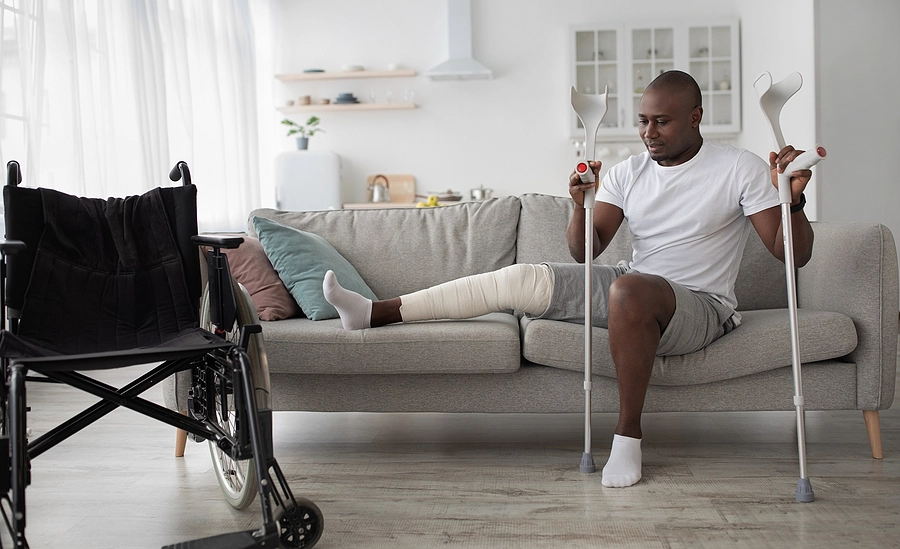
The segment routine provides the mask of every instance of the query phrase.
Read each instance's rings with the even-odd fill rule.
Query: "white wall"
[[[343,193],[345,201],[365,201],[365,175],[377,173],[414,173],[420,191],[451,189],[464,192],[481,184],[502,195],[536,192],[566,195],[566,179],[576,159],[566,126],[569,113],[568,28],[572,24],[627,20],[659,21],[740,17],[742,30],[743,132],[735,142],[764,156],[772,147],[771,135],[759,109],[751,82],[765,69],[779,79],[798,69],[808,82],[786,110],[783,125],[787,139],[801,147],[814,143],[814,45],[812,25],[813,0],[693,0],[687,3],[658,0],[630,3],[611,0],[472,0],[474,56],[494,70],[494,80],[480,81],[434,82],[421,74],[447,57],[446,3],[442,0],[281,0],[278,9],[272,73],[298,72],[310,67],[338,71],[345,64],[359,64],[373,70],[394,62],[420,73],[413,78],[275,84],[272,97],[271,128],[282,148],[270,154],[293,148],[293,140],[285,139],[278,122],[283,116],[273,108],[296,96],[333,97],[346,90],[366,101],[368,90],[375,88],[381,101],[389,87],[398,101],[406,88],[414,91],[418,110],[323,112],[321,122],[327,133],[313,137],[310,149],[331,149],[343,159]],[[263,181],[263,201],[275,204],[270,181]],[[635,153],[643,149],[636,135],[629,146]]]
[[[826,221],[883,223],[890,228],[896,240],[900,243],[900,188],[897,183],[900,172],[900,106],[896,98],[900,83],[900,71],[897,66],[900,41],[897,29],[900,24],[900,4],[894,0],[865,0],[849,3],[839,0],[817,0],[819,28],[819,137],[829,150],[829,157],[821,166],[821,218]]]
[[[816,144],[816,114],[815,101],[816,93],[813,0],[743,0],[735,3],[742,27],[742,52],[743,130],[736,140],[736,144],[753,151],[766,159],[768,152],[776,148],[771,129],[759,106],[757,93],[752,84],[764,72],[769,72],[776,83],[796,70],[803,78],[803,85],[784,107],[781,118],[781,126],[786,142],[805,150]],[[818,181],[819,167],[815,167],[813,179],[806,193],[808,204],[806,208],[807,216],[813,220],[817,219]]]

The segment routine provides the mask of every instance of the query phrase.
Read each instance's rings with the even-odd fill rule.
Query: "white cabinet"
[[[592,25],[572,27],[570,35],[571,55],[571,82],[581,94],[602,94],[604,87],[609,86],[608,112],[597,135],[598,140],[637,140],[637,111],[641,95],[651,80],[663,71],[676,69],[688,72],[696,79],[701,89],[704,113],[701,131],[706,135],[728,135],[740,132],[740,73],[739,24],[736,19],[713,22],[653,25],[624,23],[613,25]],[[574,112],[570,110],[570,132],[573,139],[584,139],[584,130]]]

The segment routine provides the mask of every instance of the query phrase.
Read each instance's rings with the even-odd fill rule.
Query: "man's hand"
[[[600,181],[599,172],[603,163],[599,161],[590,161],[587,162],[594,174],[595,183],[583,183],[574,169],[569,178],[568,188],[570,196],[572,197],[577,207],[584,208],[584,192],[592,188],[596,188]]]
[[[776,189],[778,188],[778,174],[783,173],[788,164],[804,152],[788,145],[778,153],[770,152],[769,159],[772,182]],[[792,205],[797,205],[800,201],[800,196],[805,189],[812,175],[811,169],[793,171],[790,178]]]

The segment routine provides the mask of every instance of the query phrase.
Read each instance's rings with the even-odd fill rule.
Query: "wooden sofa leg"
[[[864,419],[872,453],[873,459],[883,459],[882,441],[881,436],[879,413],[878,410],[863,410]]]
[[[175,456],[176,457],[183,457],[186,445],[187,439],[187,431],[180,429],[176,429]],[[187,411],[183,411],[182,414],[187,416]]]

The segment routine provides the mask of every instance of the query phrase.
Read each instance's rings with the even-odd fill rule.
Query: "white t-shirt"
[[[604,178],[596,199],[622,208],[633,237],[633,259],[630,266],[638,272],[660,275],[689,289],[713,294],[734,309],[737,305],[733,288],[751,224],[747,216],[780,204],[778,194],[772,183],[768,164],[752,152],[705,140],[700,150],[691,160],[677,166],[665,167],[652,160],[646,151],[612,167]]]

